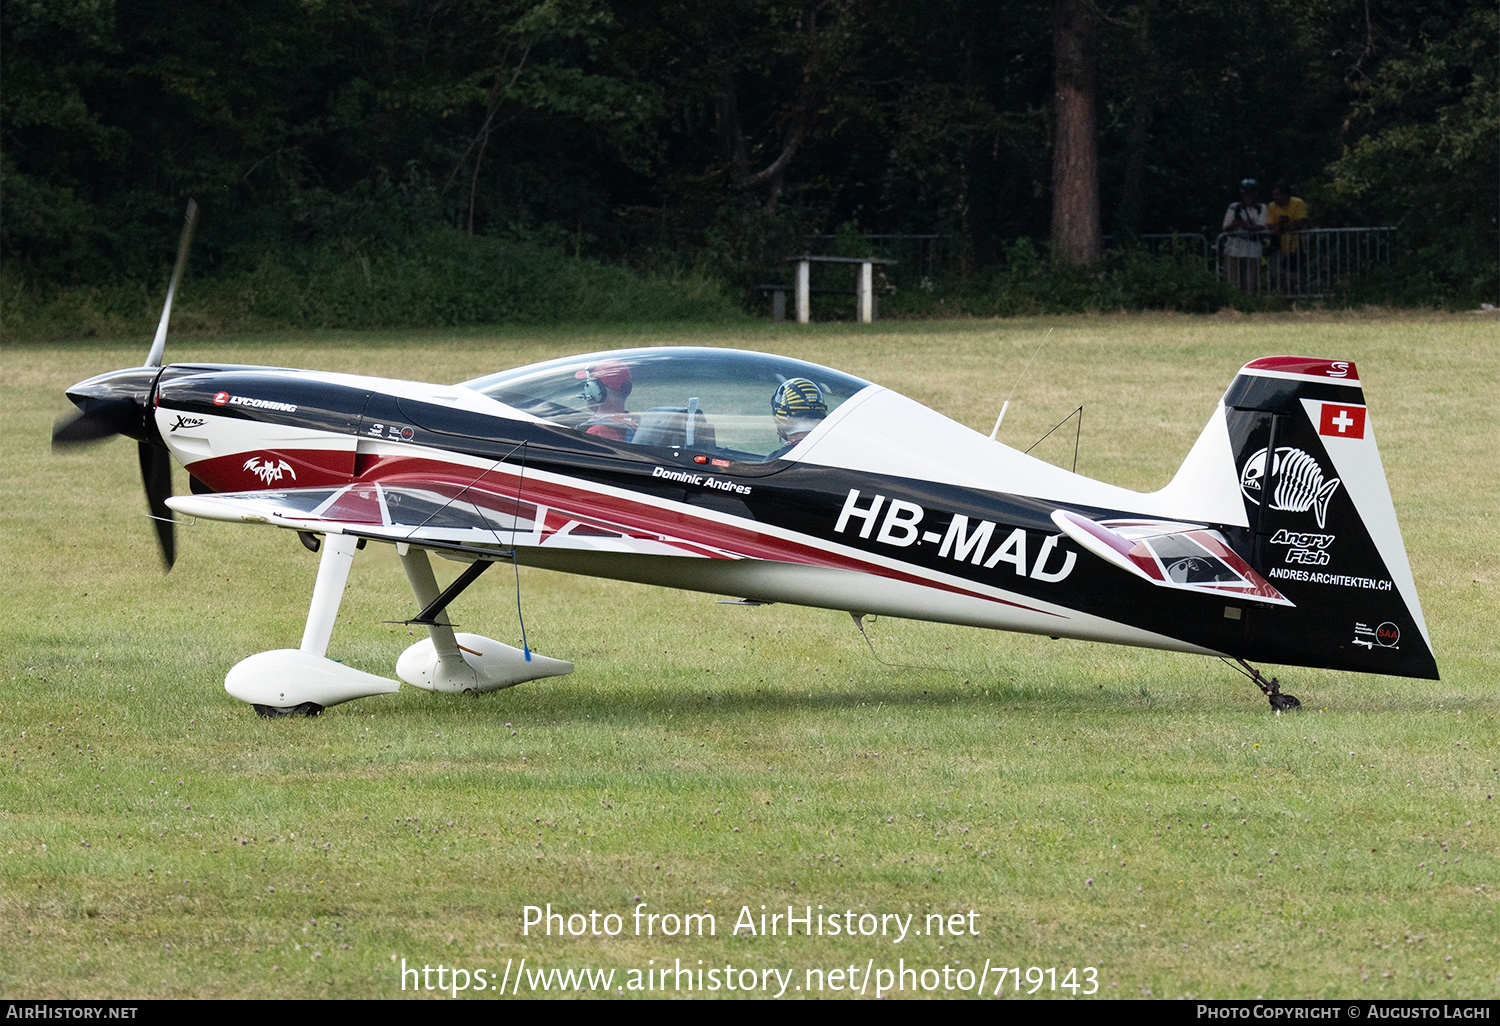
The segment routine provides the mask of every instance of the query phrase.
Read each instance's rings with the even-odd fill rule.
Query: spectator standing
[[[1258,182],[1252,178],[1245,178],[1240,183],[1240,200],[1230,204],[1224,217],[1222,231],[1233,233],[1224,242],[1224,251],[1230,283],[1245,291],[1260,291],[1260,266],[1263,249],[1263,237],[1267,224],[1268,211],[1266,205],[1258,200]]]
[[[1309,220],[1306,204],[1302,199],[1291,195],[1288,183],[1281,181],[1273,186],[1267,214],[1267,226],[1271,234],[1273,276],[1277,282],[1279,290],[1285,295],[1290,295],[1294,285],[1298,280],[1304,255],[1301,234]]]

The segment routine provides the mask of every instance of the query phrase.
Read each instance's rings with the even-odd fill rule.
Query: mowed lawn
[[[841,368],[897,389],[985,433],[1013,393],[1001,439],[1022,449],[1083,403],[1079,472],[1143,490],[1168,481],[1239,365],[1260,355],[1293,354],[1357,360],[1443,679],[1438,683],[1270,666],[1304,710],[1276,717],[1252,685],[1213,659],[883,619],[869,630],[879,663],[842,613],[779,606],[734,608],[703,595],[522,570],[519,587],[531,646],[577,663],[576,673],[477,698],[414,691],[338,706],[311,720],[263,721],[223,691],[224,672],[249,653],[298,644],[317,562],[289,532],[203,522],[180,530],[177,568],[162,575],[129,441],[52,455],[47,438],[69,383],[142,360],[148,341],[2,349],[0,510],[7,609],[0,635],[0,996],[19,997],[401,997],[401,962],[499,974],[524,957],[532,968],[615,968],[614,996],[635,968],[794,970],[784,997],[807,996],[805,970],[879,970],[1001,967],[1038,970],[1093,967],[1101,996],[1492,996],[1500,986],[1500,761],[1497,757],[1500,346],[1493,316],[1241,316],[1114,316],[948,323],[523,331],[168,339],[167,359],[277,364],[450,382],[556,355],[629,345],[703,343],[783,352]],[[386,676],[413,635],[399,621],[415,608],[394,551],[374,545],[357,557],[329,655]],[[907,938],[731,934],[743,908],[768,911],[915,916]],[[450,610],[462,628],[518,642],[515,578],[497,568]],[[623,916],[617,937],[522,935],[525,905]],[[634,936],[632,911],[715,914],[715,937]],[[1071,423],[1035,451],[1067,467],[1074,457]],[[964,915],[961,936],[922,930],[931,913]],[[1074,996],[1043,979],[1036,996]]]

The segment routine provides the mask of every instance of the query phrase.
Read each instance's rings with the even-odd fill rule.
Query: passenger
[[[585,433],[614,441],[631,441],[639,419],[625,410],[625,402],[632,390],[632,375],[628,366],[617,360],[606,360],[577,372],[575,377],[584,381],[581,396],[590,408],[591,417],[580,427]]]
[[[808,378],[794,377],[780,383],[772,398],[771,407],[778,434],[785,444],[769,458],[778,458],[791,450],[827,416],[828,408],[820,387]]]

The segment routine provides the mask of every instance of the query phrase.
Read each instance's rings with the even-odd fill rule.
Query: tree
[[[1494,8],[1437,0],[1412,10],[1400,4],[1365,12],[1369,22],[1365,44],[1349,74],[1355,98],[1344,123],[1343,154],[1329,165],[1331,198],[1352,215],[1399,226],[1403,247],[1414,252],[1432,295],[1456,290],[1470,300],[1495,300],[1497,287],[1495,261],[1500,214],[1495,182],[1500,178],[1496,141],[1500,136],[1500,64],[1494,42],[1500,30],[1500,15]]]
[[[1102,234],[1100,220],[1097,128],[1095,105],[1095,61],[1098,27],[1091,0],[1054,0],[1055,126],[1053,161],[1053,200],[1052,243],[1054,260],[1076,265],[1091,263],[1102,256]]]

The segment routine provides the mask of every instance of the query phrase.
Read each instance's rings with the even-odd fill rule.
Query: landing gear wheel
[[[1269,701],[1274,710],[1279,712],[1285,710],[1300,708],[1301,704],[1299,700],[1294,696],[1278,692],[1269,695]]]
[[[324,706],[310,702],[306,702],[293,707],[283,708],[259,704],[252,705],[255,711],[262,718],[273,719],[303,716],[308,717],[315,717],[323,711]]]

